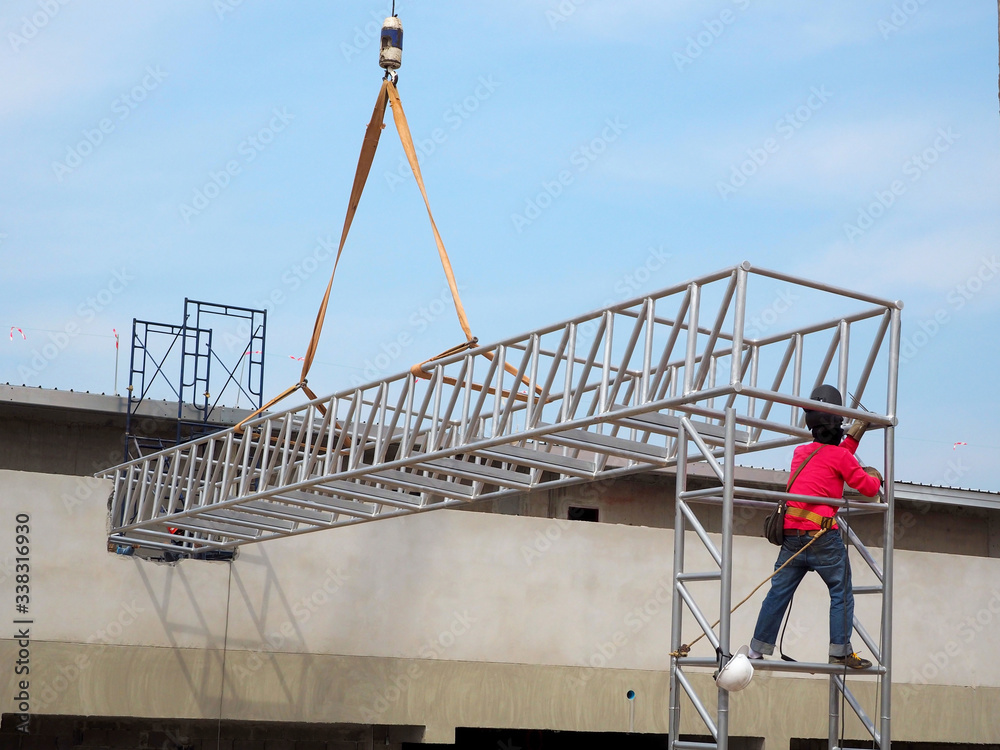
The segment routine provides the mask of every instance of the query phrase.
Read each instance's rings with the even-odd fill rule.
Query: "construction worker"
[[[784,524],[784,541],[775,564],[776,570],[812,541],[810,546],[771,579],[771,587],[761,607],[748,656],[754,660],[773,653],[784,614],[798,585],[809,570],[819,573],[830,592],[829,661],[856,669],[871,667],[871,662],[855,653],[850,641],[853,624],[854,601],[848,555],[835,518],[837,507],[825,504],[788,501]],[[868,423],[855,421],[844,438],[843,418],[823,411],[805,409],[805,419],[815,441],[795,448],[791,465],[792,476],[788,489],[793,494],[842,499],[845,482],[868,499],[876,496],[883,479],[877,469],[861,467],[854,455]],[[839,406],[843,404],[840,392],[832,386],[822,385],[813,391],[810,399]]]

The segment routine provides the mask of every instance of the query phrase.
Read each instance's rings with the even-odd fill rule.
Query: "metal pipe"
[[[678,431],[677,448],[677,472],[675,478],[674,550],[673,559],[674,589],[682,582],[678,577],[684,573],[684,562],[685,520],[680,499],[686,488],[687,446],[686,432],[683,423]],[[668,730],[668,748],[675,748],[679,732],[680,722],[679,668],[677,657],[671,657],[670,668]],[[670,641],[672,653],[676,653],[682,644],[683,612],[683,603],[679,596],[671,596],[671,630]]]
[[[584,386],[586,385],[588,377],[595,361],[600,344],[605,332],[606,319],[602,314],[600,323],[582,370],[579,380],[579,384],[573,397],[567,414],[569,419],[574,419],[581,399],[584,393]],[[579,337],[579,328],[577,332]]]
[[[873,722],[857,699],[846,685],[843,676],[839,675],[831,675],[831,682],[835,688],[835,693],[838,691],[842,693],[857,715],[877,744],[881,745],[881,737]]]
[[[687,504],[679,500],[678,502],[686,520],[691,526],[717,565],[722,565],[722,558],[721,554],[709,537],[703,526],[688,506]]]
[[[885,577],[882,568],[875,560],[871,553],[853,530],[848,525],[848,539],[858,552],[880,582],[884,584]],[[889,506],[885,504],[886,513],[886,517],[888,517]]]
[[[797,397],[801,395],[802,362],[803,358],[803,336],[799,332],[793,335],[794,343],[793,384],[793,394]],[[792,426],[801,427],[803,423],[796,418],[796,411],[791,409],[790,423]],[[775,387],[774,391],[778,391]]]
[[[678,672],[678,680],[690,700],[712,736],[718,743],[722,743],[719,726],[715,723],[695,690],[682,672]],[[722,748],[721,744],[719,745],[707,745],[710,747],[717,747]],[[725,737],[725,729],[722,729],[722,736]],[[700,746],[705,746],[698,743],[694,743]]]
[[[498,363],[496,370],[496,378],[493,399],[493,408],[491,426],[491,436],[496,437],[502,433],[500,422],[500,404],[504,390],[504,386],[506,378],[506,360],[507,346],[498,347],[495,357]]]
[[[884,591],[884,587],[880,585],[869,585],[865,586],[853,586],[853,593],[856,595],[877,594],[881,595]]]
[[[841,674],[845,667],[841,664],[834,664],[823,662],[792,662],[762,659],[753,661],[754,671],[768,671],[788,673],[817,674]],[[713,657],[688,657],[677,658],[679,665],[689,667],[712,668],[717,667],[717,659]],[[884,668],[880,665],[874,664],[868,669],[851,670],[851,675],[878,675],[884,673]]]
[[[746,311],[746,302],[749,264],[745,262],[736,268],[736,295],[734,313],[730,381],[731,386],[742,381],[742,371],[743,340]],[[752,405],[748,412],[752,414]]]
[[[829,293],[871,303],[884,307],[893,307],[896,303],[866,294],[852,291],[832,285],[800,279],[784,273],[757,267],[747,268],[752,273],[764,276]]]
[[[735,433],[736,429],[735,410],[730,406],[726,411],[724,473],[723,495],[721,567],[719,633],[720,646],[723,654],[730,654],[730,637],[732,594],[733,556],[733,511],[735,460]],[[719,730],[717,738],[719,750],[728,750],[729,720],[729,692],[721,687],[718,690],[718,702],[717,719]]]
[[[842,321],[838,321],[825,356],[818,371],[812,386],[814,389],[823,384],[827,376],[834,357],[840,347],[840,338],[841,334],[840,325]]]
[[[845,320],[841,320],[839,326],[839,337],[840,345],[838,369],[838,389],[843,399],[847,399],[848,385],[848,375],[850,347],[850,328],[849,323]]]
[[[675,587],[676,591],[683,599],[685,603],[714,649],[720,648],[720,644],[712,626],[708,621],[683,582],[677,581]]]
[[[845,407],[839,407],[833,404],[823,403],[819,410],[843,416],[849,419],[858,419],[887,427],[893,425],[894,419],[892,415],[881,415],[876,413]],[[751,387],[743,387],[740,392],[744,396],[754,396],[760,398],[766,398],[781,403],[802,408],[818,409],[817,402],[807,398],[798,397]]]
[[[828,706],[829,710],[828,723],[828,749],[832,750],[836,747],[839,733],[839,704],[835,682],[835,676],[830,674],[829,685],[829,697]]]
[[[688,292],[691,302],[689,307],[687,331],[686,352],[684,364],[684,384],[683,391],[684,395],[690,394],[693,389],[695,363],[698,355],[697,346],[698,335],[697,331],[700,301],[700,288],[697,284],[693,283],[688,286]]]
[[[639,396],[639,400],[643,402],[649,399],[650,389],[650,380],[652,364],[652,351],[654,343],[655,317],[655,299],[648,298],[645,305],[646,319],[646,333],[644,341],[641,384]]]
[[[856,615],[853,617],[853,627],[872,654],[874,658],[877,662],[881,662],[881,655],[880,650],[874,639],[868,632]]]
[[[687,417],[682,417],[681,422],[686,428],[690,438],[696,445],[707,461],[708,464],[721,482],[725,481],[723,472],[714,457],[714,453],[703,440]]]
[[[863,396],[869,379],[875,363],[881,350],[885,335],[888,330],[891,320],[891,311],[886,310],[883,316],[875,336],[866,361],[854,390],[854,400],[853,407],[858,407]]]
[[[712,581],[721,579],[721,571],[711,571],[707,572],[685,573],[677,574],[676,578],[677,580],[686,582],[693,581]]]
[[[532,335],[531,340],[530,363],[529,381],[528,388],[528,396],[526,404],[525,421],[525,429],[534,423],[533,414],[536,402],[539,358],[539,340],[537,335]],[[537,401],[539,410],[543,404]]]
[[[669,367],[668,363],[671,356],[681,329],[681,322],[685,317],[690,306],[690,293],[688,292],[682,297],[677,316],[677,322],[671,325],[669,334],[650,386],[650,390],[654,398],[660,398],[666,393],[671,384],[672,376],[664,379],[664,373],[668,371]]]
[[[605,326],[604,349],[602,365],[602,375],[599,393],[599,412],[604,414],[608,409],[608,398],[609,388],[608,383],[610,376],[614,326],[614,316],[610,311],[605,313]]]
[[[885,518],[885,539],[883,547],[884,592],[882,615],[882,665],[886,672],[881,691],[882,714],[880,719],[881,741],[881,750],[889,750],[891,743],[891,710],[893,599],[893,571],[895,503],[894,498],[894,457],[895,453],[894,438],[895,429],[893,424],[885,430],[885,462],[884,473],[885,501],[890,506]],[[896,415],[901,324],[901,302],[893,309],[890,333],[887,396],[887,413],[895,420]]]
[[[633,371],[628,369],[628,364],[632,359],[640,336],[645,325],[645,317],[637,317],[621,358],[621,364],[616,367],[611,367],[611,360],[612,352],[610,346],[610,340],[605,352],[605,371],[604,382],[606,386],[606,394],[601,411],[605,411],[613,405],[623,383],[629,378],[642,377],[642,372]],[[613,382],[611,382],[611,375],[614,371],[616,375]],[[613,326],[609,325],[609,332],[613,332]]]
[[[729,306],[735,292],[737,283],[735,272],[731,278],[723,297],[721,304],[704,349],[699,369],[694,379],[694,388],[700,388],[704,385],[709,366],[715,359],[712,355],[720,332],[728,314]]]

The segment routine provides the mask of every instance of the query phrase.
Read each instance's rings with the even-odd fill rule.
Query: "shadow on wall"
[[[172,575],[162,577],[157,591],[157,582],[148,575],[150,564],[137,559],[133,562],[155,612],[170,643],[172,653],[179,670],[194,695],[208,695],[218,693],[216,677],[222,672],[224,639],[216,635],[213,639],[213,633],[219,634],[220,628],[211,626],[200,603],[204,597],[199,595],[190,581],[189,572],[184,565],[174,565]],[[177,638],[180,633],[187,635],[193,634],[203,637],[210,660],[207,669],[201,669],[200,677],[192,672]],[[174,612],[185,612],[183,621],[172,622],[170,616],[172,606]],[[175,602],[175,598],[186,598],[188,602],[180,604]],[[195,613],[193,624],[186,612]]]

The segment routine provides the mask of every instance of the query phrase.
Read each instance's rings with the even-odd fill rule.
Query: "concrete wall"
[[[427,726],[426,741],[451,741],[455,726],[626,731],[628,712],[625,691],[636,690],[636,731],[666,733],[672,530],[480,513],[441,511],[245,547],[235,563],[187,561],[167,566],[105,552],[107,481],[0,470],[0,563],[12,560],[16,514],[31,514],[30,710],[47,714],[244,720]],[[895,739],[983,742],[1000,740],[1000,637],[1000,560],[903,551],[896,556]],[[825,680],[760,673],[749,688],[733,698],[733,734],[769,737],[769,746],[788,747],[787,738],[826,736],[827,684]],[[826,661],[828,595],[817,577],[809,577],[797,595],[785,646],[800,661]],[[759,538],[737,538],[734,590],[741,597],[770,572],[776,550]],[[734,646],[748,640],[765,587],[734,618]],[[16,714],[17,675],[7,666],[0,680],[1,711]],[[876,630],[878,601],[866,596],[858,601],[858,616]],[[14,665],[20,646],[6,633],[0,643],[0,665]],[[17,581],[3,568],[0,601],[11,612]],[[852,680],[874,714],[874,681]],[[692,538],[688,569],[710,567]],[[696,589],[707,610],[715,589],[703,583]],[[858,559],[853,565],[858,583],[871,581]],[[687,709],[684,731],[698,731],[692,710]],[[708,674],[695,681],[709,687]]]
[[[33,388],[0,383],[0,469],[4,469],[84,476],[89,476],[123,461],[126,419],[129,406],[127,397]],[[132,434],[163,440],[169,445],[177,438],[178,403],[146,399],[133,407]],[[217,406],[208,420],[211,425],[231,426],[248,415],[250,411]],[[202,417],[194,406],[186,405],[183,414],[185,420],[198,423]],[[186,426],[182,434],[191,434],[191,428]]]
[[[469,510],[501,514],[567,519],[570,506],[598,508],[600,522],[673,529],[675,484],[674,476],[668,470],[578,486],[540,491],[494,502],[468,506]],[[970,556],[1000,558],[1000,508],[976,507],[902,499],[914,485],[899,483],[897,487],[895,549]],[[867,546],[881,547],[884,541],[883,516],[879,513],[856,516],[852,526]],[[767,511],[740,507],[734,513],[733,526],[735,535],[761,537]],[[787,473],[767,470],[753,470],[741,479],[741,486],[780,487],[787,478]],[[704,505],[699,508],[699,515],[706,530],[720,531],[722,518],[721,505]],[[689,489],[719,486],[696,475],[689,477]],[[690,474],[704,473],[704,466],[694,465]],[[935,489],[920,487],[932,496]],[[758,477],[766,477],[768,482],[754,481]],[[938,488],[942,495],[951,491]]]

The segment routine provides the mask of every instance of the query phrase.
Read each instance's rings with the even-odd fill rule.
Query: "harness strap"
[[[834,518],[825,516],[802,508],[788,506],[785,511],[786,517],[793,517],[810,521],[817,524],[823,529],[831,529]]]
[[[795,481],[808,462],[819,452],[823,445],[820,445],[799,465],[786,486],[786,492],[790,492]]]

